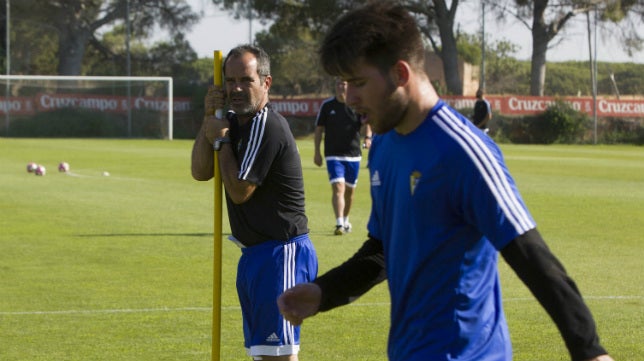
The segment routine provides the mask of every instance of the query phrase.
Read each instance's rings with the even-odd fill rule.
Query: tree
[[[97,37],[99,31],[107,31],[112,27],[125,22],[126,11],[129,5],[130,22],[133,34],[145,37],[157,26],[167,29],[172,36],[189,27],[197,21],[198,17],[185,2],[178,0],[69,0],[61,1],[39,0],[24,0],[12,5],[12,22],[21,22],[47,28],[50,35],[56,38],[57,50],[55,56],[57,60],[57,68],[56,73],[62,75],[81,75],[83,60],[88,46],[97,46],[100,42]],[[34,39],[23,39],[29,41]]]
[[[38,22],[26,20],[12,21],[10,49],[11,55],[10,70],[11,74],[56,74],[56,70],[58,65],[58,61],[55,56],[57,48],[56,30],[48,24],[42,24]]]
[[[316,93],[317,94],[330,92],[329,79],[320,69],[317,54],[317,43],[311,33],[306,29],[302,28],[293,36],[288,36],[288,41],[283,41],[284,35],[278,29],[280,24],[276,23],[272,25],[270,32],[263,32],[257,35],[256,40],[257,44],[266,50],[271,55],[271,66],[274,74],[281,74],[273,79],[272,89],[277,93],[285,96]]]
[[[171,75],[176,78],[196,79],[201,77],[192,69],[197,59],[197,55],[183,35],[179,33],[172,37],[148,46],[139,38],[130,42],[131,75],[164,76]],[[89,47],[83,60],[83,70],[89,74],[114,75],[122,75],[126,73],[126,69],[125,28],[121,25],[117,25],[111,31],[102,35],[101,39],[91,39]]]
[[[528,79],[528,68],[526,63],[517,60],[514,56],[517,52],[517,45],[506,40],[501,40],[490,43],[486,42],[484,47],[485,53],[487,78],[486,93],[491,94],[528,94],[528,85],[526,81],[518,81],[518,79]],[[459,55],[463,60],[473,64],[481,64],[482,57],[481,48],[482,39],[480,34],[473,35],[460,32],[457,36],[457,46]]]
[[[439,55],[443,63],[443,69],[448,93],[458,95],[462,95],[463,91],[458,68],[457,38],[454,33],[454,23],[456,14],[459,4],[458,0],[452,1],[449,7],[445,0],[427,1],[421,1],[403,1],[408,9],[419,18],[419,26],[424,35],[428,38],[434,52]],[[440,40],[436,39],[437,34]]]
[[[255,42],[270,54],[272,72],[280,75],[273,78],[273,91],[284,96],[290,96],[309,93],[329,93],[333,89],[330,78],[324,73],[319,65],[317,54],[318,46],[326,31],[344,11],[358,6],[360,0],[257,0],[250,2],[246,0],[212,0],[214,4],[223,10],[231,13],[237,19],[251,17],[259,20],[265,24],[271,22],[270,30],[257,34]]]
[[[552,4],[549,0],[513,0],[515,7],[511,7],[508,1],[502,1],[486,2],[497,9],[500,17],[513,16],[524,24],[531,30],[533,43],[531,60],[530,87],[530,94],[534,96],[543,96],[546,73],[546,55],[550,43],[560,35],[570,19],[578,14],[593,11],[601,11],[601,18],[604,23],[622,24],[623,20],[628,19],[634,22],[625,22],[621,28],[621,37],[622,43],[630,52],[634,49],[641,49],[642,39],[638,33],[636,23],[644,20],[644,4],[639,0],[612,1],[608,0],[562,0]]]
[[[305,31],[311,38],[311,44],[318,44],[328,29],[343,12],[363,5],[365,1],[355,0],[257,0],[253,1],[243,0],[211,0],[214,4],[231,13],[236,18],[257,18],[278,23],[281,33],[282,46],[287,48],[300,42],[297,35]],[[444,0],[427,1],[423,0],[399,0],[408,10],[416,16],[422,32],[428,39],[434,51],[441,57],[447,85],[447,91],[452,94],[462,94],[462,84],[458,70],[458,55],[456,43],[457,39],[454,33],[454,21],[459,1],[452,1],[449,7]],[[280,52],[276,47],[270,50]]]

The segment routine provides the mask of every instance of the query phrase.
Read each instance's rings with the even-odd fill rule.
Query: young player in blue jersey
[[[512,361],[512,347],[503,310],[497,264],[498,251],[550,315],[562,335],[572,360],[612,361],[600,343],[592,316],[573,281],[545,244],[509,173],[499,149],[492,140],[466,118],[439,99],[424,69],[424,51],[420,33],[413,18],[403,7],[383,2],[375,2],[342,17],[327,34],[320,49],[321,62],[328,74],[340,76],[348,81],[347,103],[363,115],[375,134],[369,156],[372,208],[368,226],[369,238],[352,258],[309,283],[294,286],[279,297],[278,304],[283,315],[294,324],[299,324],[307,317],[347,303],[363,294],[376,284],[387,278],[391,300],[391,322],[387,356],[393,361]]]
[[[223,63],[225,95],[223,89],[211,87],[206,97],[206,114],[213,114],[215,109],[224,109],[226,99],[230,110],[223,119],[207,115],[193,145],[192,160],[192,174],[195,179],[204,181],[214,177],[214,147],[219,161],[233,241],[242,248],[237,271],[237,289],[242,311],[245,346],[248,355],[257,360],[298,361],[300,327],[288,322],[279,312],[275,300],[282,291],[298,283],[310,281],[316,277],[318,264],[315,250],[308,235],[308,221],[305,214],[304,191],[301,161],[294,138],[284,117],[271,109],[268,94],[272,80],[268,55],[261,48],[245,45],[231,49]]]

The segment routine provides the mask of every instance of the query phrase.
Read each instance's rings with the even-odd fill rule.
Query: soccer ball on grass
[[[29,173],[34,173],[36,169],[38,166],[37,164],[33,162],[29,162],[26,168]]]
[[[46,168],[44,166],[40,165],[38,165],[34,171],[35,175],[40,176],[44,176],[46,173]]]
[[[58,171],[61,172],[65,173],[69,171],[70,169],[70,167],[68,163],[66,162],[61,162],[58,166]]]

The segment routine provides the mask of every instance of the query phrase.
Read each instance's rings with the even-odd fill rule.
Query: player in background
[[[347,82],[337,78],[335,84],[335,96],[325,100],[321,106],[317,116],[314,138],[315,151],[314,156],[314,163],[318,166],[322,166],[322,160],[321,143],[324,138],[324,158],[326,162],[329,178],[332,188],[332,205],[336,219],[334,234],[339,235],[352,231],[352,226],[349,220],[349,214],[353,203],[354,191],[357,185],[362,154],[361,149],[361,132],[362,124],[359,116],[353,109],[346,105],[346,98]],[[369,126],[365,124],[365,136],[363,144],[366,149],[370,147],[372,134]]]
[[[488,131],[487,124],[492,118],[492,112],[490,104],[488,100],[484,98],[484,93],[483,89],[478,89],[476,93],[476,97],[477,99],[474,106],[474,111],[472,119],[475,125],[480,129],[487,133]]]
[[[425,53],[422,37],[415,20],[403,6],[388,2],[372,2],[367,6],[346,13],[331,29],[320,46],[321,64],[329,75],[339,76],[348,81],[347,103],[365,116],[375,135],[369,154],[372,205],[368,228],[368,239],[353,257],[310,283],[297,285],[280,296],[277,303],[287,319],[296,324],[313,315],[353,301],[381,281],[387,279],[391,300],[388,357],[392,361],[512,361],[512,346],[504,313],[498,270],[499,252],[548,313],[560,331],[572,360],[612,361],[600,343],[593,318],[574,282],[546,245],[521,197],[496,144],[470,121],[439,98],[425,70]]]

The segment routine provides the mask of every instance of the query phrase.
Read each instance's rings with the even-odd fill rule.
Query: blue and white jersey
[[[502,310],[500,286],[497,270],[497,252],[515,238],[536,226],[524,204],[504,162],[501,152],[491,139],[464,117],[440,100],[422,124],[410,134],[402,135],[394,131],[374,137],[369,156],[372,208],[368,229],[373,238],[382,239],[391,298],[391,326],[388,349],[390,361],[448,360],[509,361],[513,357],[505,318]]]

